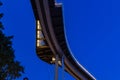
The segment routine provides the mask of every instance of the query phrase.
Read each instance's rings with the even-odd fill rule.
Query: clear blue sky
[[[64,6],[64,14],[66,33],[70,48],[72,52],[76,58],[89,72],[95,76],[97,80],[120,80],[120,1],[118,0],[58,0],[58,2],[63,2]],[[5,28],[5,33],[8,35],[14,35],[13,44],[13,46],[15,50],[16,59],[20,61],[21,63],[25,68],[25,74],[19,79],[17,80],[22,80],[22,78],[27,76],[30,80],[53,80],[54,70],[54,66],[49,65],[42,61],[36,56],[35,47],[35,20],[31,6],[30,1],[28,0],[0,0],[5,4],[1,7],[0,12],[4,12],[4,16],[2,20]],[[74,80],[72,77],[67,74],[65,74],[65,76],[66,80]]]

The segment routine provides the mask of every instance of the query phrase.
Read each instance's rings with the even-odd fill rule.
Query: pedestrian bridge
[[[62,8],[62,4],[58,3],[57,3],[53,0],[31,0],[31,2],[35,18],[36,22],[36,52],[39,58],[49,64],[55,64],[56,67],[55,72],[55,80],[58,80],[58,74],[57,76],[58,71],[58,67],[63,67],[65,71],[72,75],[76,80],[96,80],[83,66],[78,63],[78,62],[74,57],[68,48],[66,41],[65,33],[64,30],[64,26]]]

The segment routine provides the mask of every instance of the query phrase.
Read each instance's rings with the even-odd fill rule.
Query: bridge
[[[62,4],[54,2],[56,1],[54,0],[31,0],[31,2],[35,18],[36,22],[36,52],[38,57],[45,62],[49,64],[55,64],[55,80],[58,80],[58,67],[62,67],[63,69],[64,70],[74,77],[77,80],[96,80],[84,67],[80,64],[79,63],[72,54],[69,49],[67,45],[64,29],[63,15],[62,11]]]

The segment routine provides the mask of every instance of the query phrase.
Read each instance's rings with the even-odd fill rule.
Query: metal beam
[[[58,60],[59,60],[58,55],[56,55],[55,62],[55,80],[58,80],[58,67],[59,69]]]

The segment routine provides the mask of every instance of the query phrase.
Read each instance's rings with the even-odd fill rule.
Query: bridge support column
[[[58,55],[56,55],[55,62],[55,80],[58,80],[58,70],[59,66],[58,61],[59,60]]]
[[[62,80],[64,80],[64,76],[65,78],[64,73],[64,55],[62,58]]]

